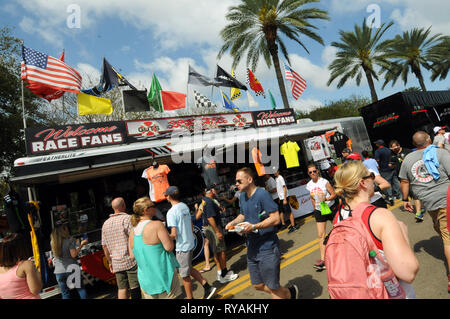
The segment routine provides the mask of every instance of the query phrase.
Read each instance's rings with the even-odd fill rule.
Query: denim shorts
[[[272,248],[273,249],[263,250],[254,253],[249,251],[247,254],[248,269],[249,269],[251,283],[255,285],[263,283],[271,290],[275,290],[280,288],[280,270],[281,256],[278,245],[277,245]]]

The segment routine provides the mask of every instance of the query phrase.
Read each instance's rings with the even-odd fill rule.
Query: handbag
[[[331,209],[330,208],[327,204],[326,202],[322,202],[321,201],[320,206],[321,215],[328,215],[332,213]]]

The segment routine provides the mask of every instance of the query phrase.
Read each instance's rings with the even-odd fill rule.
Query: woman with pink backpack
[[[374,175],[359,161],[350,161],[342,165],[337,171],[334,177],[336,194],[343,199],[344,206],[336,212],[335,225],[326,239],[325,250],[325,261],[328,279],[328,288],[331,298],[338,299],[344,299],[393,298],[390,288],[386,279],[377,267],[376,259],[387,262],[391,276],[391,284],[402,286],[396,288],[402,297],[416,298],[412,284],[419,269],[419,263],[412,250],[408,238],[408,232],[405,224],[397,220],[389,210],[371,205],[369,201],[374,192]]]

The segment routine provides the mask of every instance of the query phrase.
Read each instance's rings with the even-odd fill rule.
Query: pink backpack
[[[380,278],[375,262],[369,255],[370,250],[375,250],[379,257],[378,250],[361,218],[365,210],[368,209],[373,211],[376,207],[367,203],[360,203],[347,219],[341,221],[335,224],[333,228],[325,240],[325,262],[328,279],[328,289],[331,299],[387,299],[388,295],[384,285]]]

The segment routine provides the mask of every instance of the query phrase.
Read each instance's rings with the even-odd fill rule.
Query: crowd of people
[[[224,284],[237,279],[238,275],[227,267],[226,247],[223,229],[231,230],[240,224],[240,233],[245,235],[247,250],[247,266],[253,288],[266,293],[274,299],[298,299],[298,287],[294,284],[284,288],[280,283],[281,256],[277,231],[288,223],[289,234],[298,229],[288,201],[288,190],[284,179],[277,168],[273,176],[264,175],[265,187],[257,187],[257,176],[252,169],[246,167],[238,170],[235,177],[236,195],[232,198],[219,198],[230,203],[238,201],[240,210],[237,216],[226,225],[221,225],[221,207],[217,197],[218,193],[216,184],[207,186],[199,203],[195,204],[195,218],[202,220],[205,239],[205,268],[200,272],[193,267],[193,251],[195,244],[192,218],[188,206],[180,200],[180,192],[177,186],[169,186],[164,194],[171,207],[166,214],[166,224],[154,217],[157,211],[154,203],[147,196],[134,201],[131,215],[127,213],[124,198],[115,198],[111,204],[113,212],[102,226],[102,246],[111,271],[116,277],[119,299],[174,299],[183,297],[181,286],[187,299],[193,299],[192,277],[203,287],[203,299],[210,299],[217,290],[201,274],[210,270],[209,255],[213,256],[217,270],[217,282]],[[385,261],[394,276],[390,287],[397,287],[404,298],[415,298],[413,282],[419,269],[419,263],[410,246],[407,227],[389,209],[397,198],[403,200],[402,211],[414,213],[417,222],[421,222],[426,211],[431,216],[434,228],[443,240],[445,258],[450,268],[450,228],[447,223],[447,201],[450,183],[450,144],[444,128],[436,127],[434,141],[426,132],[418,131],[411,137],[416,150],[405,149],[397,140],[389,141],[389,149],[383,140],[376,140],[373,159],[366,150],[361,155],[345,148],[342,153],[343,163],[336,169],[330,169],[324,175],[315,163],[307,166],[309,181],[305,188],[310,192],[321,257],[313,266],[318,271],[327,270],[330,296],[334,298],[366,297],[372,287],[359,289],[347,281],[370,275],[369,271],[345,263],[346,258],[355,258],[355,253],[349,255],[343,241],[335,240],[343,232],[337,225],[348,226],[347,232],[362,227],[369,242],[359,246],[372,251],[359,252],[363,263],[375,265],[378,258]],[[42,282],[32,262],[23,237],[19,234],[13,234],[0,242],[0,298],[39,298]],[[68,268],[76,262],[76,258],[87,239],[78,243],[70,236],[67,224],[63,223],[56,226],[51,235],[51,245],[56,276],[63,298],[70,298],[70,292],[67,286]],[[390,289],[380,292],[379,285],[373,296],[394,298]],[[81,299],[88,298],[80,277],[80,285],[76,287]],[[327,220],[332,223],[333,229],[327,233]],[[448,278],[450,294],[450,274]]]

